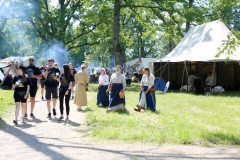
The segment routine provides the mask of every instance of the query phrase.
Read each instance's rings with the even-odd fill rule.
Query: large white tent
[[[221,20],[217,20],[212,22],[192,27],[190,29],[184,37],[176,47],[167,55],[159,60],[157,61],[166,62],[175,62],[192,61],[213,62],[218,62],[225,61],[225,60],[228,56],[223,54],[218,58],[214,57],[218,52],[218,47],[220,47],[223,42],[221,41],[226,40],[227,40],[227,36],[230,32],[230,31]],[[239,46],[234,54],[234,55],[229,56],[229,60],[232,61],[239,61],[240,59],[240,48]]]
[[[140,69],[144,67],[150,67],[150,70],[152,68],[150,64],[152,62],[158,61],[157,60],[157,58],[141,58],[141,62],[139,66],[138,65],[138,69]],[[139,62],[139,58],[135,59],[126,63],[127,67],[129,64],[131,66]]]
[[[234,85],[240,85],[240,75],[239,71],[240,67],[239,63],[240,59],[240,47],[237,47],[233,55],[221,54],[219,58],[215,57],[218,52],[218,48],[222,46],[223,41],[228,39],[230,31],[226,26],[221,20],[217,20],[212,22],[192,27],[186,34],[180,42],[169,54],[151,64],[155,67],[153,72],[156,77],[160,77],[165,80],[173,82],[170,84],[179,87],[182,83],[185,84],[191,72],[196,70],[200,74],[203,65],[207,71],[212,71],[216,75],[217,81],[217,85],[223,85],[227,87]],[[229,58],[230,63],[225,63],[226,58]]]

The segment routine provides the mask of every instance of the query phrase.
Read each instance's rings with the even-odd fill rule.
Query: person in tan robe
[[[83,106],[87,106],[87,92],[86,94],[87,83],[89,82],[89,78],[87,73],[85,71],[86,67],[87,66],[83,65],[82,64],[81,69],[75,76],[76,76],[76,80],[77,84],[75,87],[75,93],[74,100],[74,104],[78,105],[78,111],[82,111],[81,107]]]

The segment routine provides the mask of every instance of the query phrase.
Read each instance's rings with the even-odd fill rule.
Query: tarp
[[[23,65],[26,66],[30,63],[28,61],[29,57],[9,57],[7,58],[6,58],[2,60],[1,59],[1,63],[8,63],[9,65],[10,62],[21,63],[23,62]]]
[[[10,66],[10,64],[2,63],[0,63],[0,68],[5,68]]]
[[[157,60],[157,58],[141,58],[142,62],[138,67],[138,69],[140,69],[144,67],[149,67],[149,63],[152,62],[158,61]],[[130,65],[131,66],[135,64],[139,61],[139,58],[138,58],[136,59],[135,59],[126,63],[126,66]]]
[[[227,36],[230,32],[230,31],[221,20],[217,20],[212,22],[197,26],[191,28],[180,42],[169,54],[157,61],[157,62],[161,61],[162,62],[177,62],[190,61],[217,62],[224,61],[228,57],[230,61],[239,61],[240,59],[240,48],[239,46],[234,54],[234,55],[229,56],[223,54],[218,58],[214,57],[218,52],[218,47],[221,47],[222,43],[223,40],[227,40]]]

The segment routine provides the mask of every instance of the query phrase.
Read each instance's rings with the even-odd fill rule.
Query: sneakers
[[[29,115],[25,114],[24,118],[28,118],[28,116]]]
[[[30,115],[31,118],[35,118],[35,117],[32,112]]]
[[[17,120],[13,120],[13,122],[16,126],[18,124]]]
[[[21,122],[24,123],[25,121],[23,117]]]
[[[60,116],[59,121],[63,120],[64,117]]]
[[[51,113],[49,113],[47,117],[47,118],[51,118]]]
[[[56,111],[57,110],[53,109],[53,115],[56,116]]]
[[[69,119],[68,116],[65,120],[66,121],[70,120]]]
[[[72,96],[72,99],[74,99],[74,96]]]
[[[43,96],[42,95],[42,100],[44,100]]]

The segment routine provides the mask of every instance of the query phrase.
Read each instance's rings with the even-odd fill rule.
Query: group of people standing
[[[22,123],[28,118],[27,111],[27,99],[30,93],[31,106],[30,115],[31,118],[35,118],[33,113],[35,105],[35,99],[38,87],[38,80],[41,84],[41,94],[43,100],[44,89],[45,91],[45,97],[47,101],[47,105],[48,113],[47,117],[50,118],[52,113],[56,117],[56,108],[57,100],[59,97],[60,111],[60,120],[64,119],[63,115],[64,107],[64,100],[65,98],[66,116],[66,120],[69,120],[70,102],[71,94],[72,96],[74,92],[73,90],[75,86],[75,95],[72,98],[74,99],[74,103],[78,106],[77,110],[82,112],[82,106],[87,106],[87,95],[89,79],[89,74],[86,69],[90,70],[86,64],[83,64],[78,72],[73,68],[71,64],[64,64],[62,67],[63,74],[55,63],[54,65],[54,58],[48,58],[48,67],[45,61],[41,62],[43,67],[39,68],[34,65],[35,57],[29,57],[29,66],[18,66],[17,69],[18,75],[14,77],[13,83],[14,95],[16,106],[14,124],[18,124],[18,119],[20,104],[22,107]],[[97,95],[97,106],[109,106],[107,112],[121,110],[126,110],[125,92],[126,82],[129,78],[122,74],[122,67],[118,64],[115,69],[115,72],[108,76],[105,68],[101,68],[101,74],[99,77],[99,83]],[[141,90],[136,111],[140,112],[142,108],[146,109],[148,108],[153,111],[156,111],[156,107],[155,91],[153,86],[155,77],[151,73],[149,68],[144,68],[144,74],[141,81]],[[125,71],[132,75],[132,74],[128,67]],[[53,104],[53,108],[51,113],[51,99]]]
[[[86,86],[88,82],[88,75],[84,71],[86,65],[82,65],[82,70],[77,73],[72,71],[73,69],[70,64],[63,64],[62,69],[63,73],[60,71],[57,64],[54,64],[54,59],[49,57],[48,62],[48,67],[45,61],[42,62],[43,67],[39,68],[34,65],[34,61],[35,61],[34,57],[29,57],[29,66],[18,66],[17,69],[18,75],[14,77],[13,84],[15,104],[16,104],[15,117],[13,121],[14,124],[18,124],[17,120],[18,120],[20,104],[22,107],[22,122],[24,122],[26,117],[28,119],[27,110],[27,99],[30,95],[31,106],[30,117],[35,118],[33,113],[35,105],[35,99],[38,87],[38,80],[41,84],[41,94],[43,100],[44,89],[45,91],[45,97],[47,101],[47,105],[48,113],[47,117],[51,119],[51,99],[53,103],[53,107],[52,112],[55,117],[56,115],[56,108],[57,100],[59,97],[60,111],[61,115],[59,120],[63,120],[63,102],[65,98],[66,114],[66,120],[70,119],[69,118],[70,106],[69,106],[71,94],[73,94],[73,90],[75,83],[75,79],[77,82],[76,91],[75,95],[78,97],[74,99],[74,103],[78,106],[78,110],[81,110],[81,106],[86,105]],[[83,91],[81,85],[85,86]],[[82,72],[84,77],[82,79]],[[81,98],[79,97],[81,93]]]
[[[99,85],[97,95],[97,105],[101,107],[105,106],[109,107],[107,111],[107,112],[121,110],[126,110],[125,92],[127,80],[128,80],[126,75],[126,78],[122,73],[122,68],[119,64],[116,67],[116,72],[112,74],[109,82],[109,78],[106,73],[106,70],[103,68],[100,69],[101,74],[99,77],[99,81],[98,79]],[[139,98],[139,102],[137,105],[137,109],[133,110],[140,112],[142,108],[143,109],[148,109],[148,108],[152,111],[156,111],[156,102],[155,93],[156,89],[154,89],[154,83],[155,77],[151,73],[149,68],[144,68],[143,73],[144,71],[144,74],[141,80],[141,85],[140,83],[141,89]],[[110,97],[109,99],[109,93],[111,90]],[[127,71],[130,73],[132,72]]]

